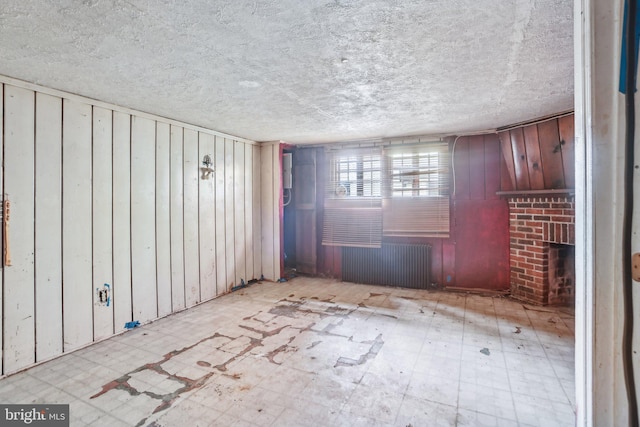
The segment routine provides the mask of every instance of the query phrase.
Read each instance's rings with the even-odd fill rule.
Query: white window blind
[[[383,235],[388,236],[427,237],[448,237],[450,232],[449,215],[449,169],[450,161],[448,143],[426,143],[417,145],[389,147],[384,150],[384,170],[382,210],[383,214]]]
[[[329,246],[381,247],[382,233],[382,205],[381,201],[382,187],[382,157],[380,148],[367,148],[350,150],[328,151],[326,156],[328,167],[326,187],[322,244]]]

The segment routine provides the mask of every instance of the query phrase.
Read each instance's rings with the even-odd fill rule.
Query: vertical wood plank
[[[3,183],[4,171],[4,116],[4,84],[0,83],[0,116],[3,120],[0,120],[0,201],[4,201],[4,187]],[[0,336],[4,335],[4,310],[3,312],[4,303],[3,292],[0,292]],[[5,347],[0,348],[0,375],[4,374],[3,351]],[[4,266],[0,272],[0,289],[4,289],[3,284]],[[4,231],[4,227],[0,225],[0,242],[4,242]],[[2,256],[3,247],[4,243],[0,244],[0,256]]]
[[[35,318],[36,356],[37,362],[47,359],[62,353],[63,332],[62,327],[62,260],[61,255],[62,227],[62,185],[61,181],[62,155],[62,98],[36,92],[35,163],[36,167],[35,182],[35,302],[36,314]]]
[[[500,188],[504,191],[517,190],[516,182],[515,167],[512,147],[510,133],[509,131],[499,132],[498,134],[501,150],[503,156],[506,174],[504,174],[503,186]]]
[[[524,140],[525,142],[528,170],[529,174],[530,186],[532,190],[540,190],[545,188],[543,170],[544,166],[541,159],[540,152],[540,148],[537,127],[534,125],[523,127]]]
[[[282,247],[283,237],[283,201],[282,178],[282,171],[281,173],[282,163],[281,157],[283,152],[281,144],[279,144],[274,147],[273,160],[273,178],[274,210],[274,259],[276,280],[281,278],[283,274],[284,260]]]
[[[156,161],[155,172],[155,182],[156,192],[155,196],[156,230],[156,267],[158,302],[158,317],[166,316],[172,312],[171,255],[171,213],[170,208],[171,204],[170,197],[171,183],[170,158],[170,125],[166,123],[156,122],[156,132],[155,157]]]
[[[454,155],[455,165],[455,189],[454,198],[466,200],[470,197],[470,182],[469,143],[469,137],[460,137],[455,144],[455,151]]]
[[[242,280],[247,281],[246,270],[245,223],[245,185],[244,164],[245,156],[244,143],[236,141],[234,141],[234,203],[235,213],[234,217],[235,231],[235,284],[240,284]]]
[[[316,242],[317,244],[317,255],[318,271],[322,274],[328,275],[331,277],[336,277],[333,272],[333,259],[332,252],[330,252],[331,246],[324,246],[321,244],[324,224],[324,200],[326,192],[327,172],[328,171],[324,149],[316,149],[316,160],[317,164],[316,173],[317,178],[316,183],[316,206],[317,228]]]
[[[132,320],[131,257],[131,148],[130,140],[131,132],[131,119],[129,114],[114,111],[113,116],[113,276],[112,299],[114,314],[114,325],[115,333],[124,330],[124,324]]]
[[[558,119],[559,132],[561,141],[563,165],[564,169],[565,184],[567,188],[575,188],[575,153],[574,118],[573,114]]]
[[[435,239],[427,241],[431,246],[431,279],[432,283],[436,283],[442,285],[444,284],[443,273],[443,260],[442,239]]]
[[[199,218],[200,272],[201,300],[208,300],[216,296],[216,233],[215,200],[214,188],[215,180],[215,172],[207,177],[200,173],[199,186]],[[199,135],[199,153],[198,158],[202,167],[202,160],[206,154],[215,162],[215,155],[214,136],[206,133],[201,132]],[[210,167],[214,168],[215,164]]]
[[[495,193],[501,190],[501,182],[500,167],[501,157],[499,141],[497,135],[494,134],[484,135],[484,141],[485,149],[484,154],[485,176],[485,199],[490,200],[497,199],[500,197]]]
[[[501,191],[515,191],[515,187],[512,181],[510,176],[510,172],[508,169],[504,155],[500,158],[500,180],[501,182],[500,187]]]
[[[62,228],[63,238],[63,306],[65,307],[63,319],[64,331],[64,351],[68,351],[93,341],[92,309],[93,296],[92,267],[92,224],[91,167],[92,163],[91,146],[92,109],[90,105],[66,99],[63,102],[63,224]]]
[[[484,135],[475,135],[469,138],[469,191],[470,199],[481,200],[485,199],[485,175],[484,152]]]
[[[137,116],[132,116],[131,133],[131,223],[132,273],[132,295],[134,320],[145,322],[157,317],[156,251],[155,230],[155,121]]]
[[[312,148],[296,150],[293,166],[294,166],[293,193],[295,197],[291,208],[295,208],[295,217],[295,257],[297,269],[300,273],[317,274],[317,241],[318,235],[316,221],[317,188],[316,169],[316,150]]]
[[[254,278],[259,279],[262,274],[262,243],[261,220],[261,212],[262,212],[260,192],[261,164],[261,159],[260,146],[256,145],[252,146],[253,156],[252,168],[253,186],[253,230],[252,234],[253,242],[254,268]]]
[[[516,184],[518,190],[530,190],[529,171],[528,172],[527,156],[522,128],[518,128],[510,131],[511,145],[513,153]]]
[[[245,280],[249,281],[255,278],[254,269],[253,227],[253,216],[254,212],[253,201],[253,146],[250,144],[243,144],[245,153],[244,169],[244,186],[245,190],[244,194],[245,198],[244,202],[245,214],[244,222],[245,250]]]
[[[225,292],[229,291],[236,285],[235,280],[235,211],[234,206],[235,202],[234,187],[234,141],[230,139],[225,139],[225,231],[226,247],[225,251],[226,257],[226,271]]]
[[[171,142],[170,140],[171,157],[170,161],[171,199],[170,211],[171,221],[171,281],[172,311],[182,310],[186,307],[185,294],[184,247],[184,236],[183,205],[184,189],[183,182],[184,178],[183,169],[183,128],[171,124],[170,133]]]
[[[200,283],[198,225],[198,187],[199,171],[198,148],[198,134],[195,130],[184,129],[183,145],[184,201],[184,257],[185,279],[185,292],[186,306],[190,307],[196,304],[200,301]]]
[[[93,324],[94,340],[105,338],[114,333],[113,314],[113,306],[111,302],[111,287],[113,283],[112,246],[113,241],[112,228],[112,110],[97,107],[93,107],[92,173],[92,181],[93,261]],[[107,290],[109,295],[106,302],[100,302],[99,290]]]
[[[562,153],[562,148],[560,144],[560,139],[557,120],[551,120],[537,124],[540,143],[541,156],[544,167],[544,173],[545,189],[560,189],[565,188],[565,183]]]
[[[447,241],[443,241],[442,246],[442,251],[443,265],[442,269],[443,273],[443,281],[444,286],[456,286],[456,278],[455,269],[456,271],[455,254],[456,250],[455,247],[455,243]]]
[[[4,347],[3,351],[5,373],[14,372],[35,362],[35,327],[34,242],[34,123],[35,96],[33,91],[5,85],[5,95],[4,188],[7,200],[11,202],[8,240],[10,245],[12,265],[4,268]]]
[[[275,276],[274,255],[274,205],[273,174],[273,154],[275,147],[273,144],[266,144],[261,147],[261,187],[262,241],[262,257],[263,263],[262,272],[266,279],[274,281],[278,278]]]
[[[216,295],[220,295],[226,293],[226,284],[227,280],[226,269],[226,243],[225,202],[225,138],[216,135],[215,140],[215,200],[215,208],[216,250]]]

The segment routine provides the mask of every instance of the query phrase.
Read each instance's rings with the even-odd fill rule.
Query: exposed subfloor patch
[[[12,376],[0,381],[0,401],[4,403],[70,403],[71,426],[137,426],[310,425],[469,425],[569,426],[574,424],[574,315],[564,310],[532,308],[506,298],[358,285],[323,279],[299,277],[285,283],[259,283]]]

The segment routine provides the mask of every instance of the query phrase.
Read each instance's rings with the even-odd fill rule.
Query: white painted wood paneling
[[[234,142],[234,195],[235,217],[235,256],[236,272],[235,283],[239,285],[243,279],[247,283],[246,266],[246,252],[245,229],[245,180],[244,167],[245,155],[244,144],[240,142]]]
[[[112,148],[112,111],[94,106],[93,111],[93,131],[92,152],[93,164],[92,168],[93,228],[93,315],[94,340],[105,338],[114,333],[113,314],[113,306],[109,297],[106,302],[100,302],[98,290],[106,290],[110,295],[113,281],[112,248]]]
[[[157,317],[156,257],[155,228],[155,122],[151,120],[133,116],[131,126],[131,211],[132,287],[133,315],[135,321],[146,322]]]
[[[172,313],[171,263],[171,239],[170,216],[170,178],[170,125],[165,123],[157,122],[156,129],[156,165],[155,170],[156,180],[156,257],[158,304],[158,316],[161,317]]]
[[[92,162],[91,147],[92,108],[89,104],[63,99],[63,204],[62,244],[63,254],[63,301],[64,351],[68,351],[89,343],[93,340],[92,308],[93,301],[92,264],[92,216],[91,171]]]
[[[262,242],[261,219],[261,214],[262,210],[261,203],[261,187],[260,183],[261,175],[261,153],[260,146],[256,145],[252,145],[253,157],[253,163],[251,168],[252,172],[253,186],[253,231],[252,236],[253,240],[254,268],[254,277],[258,280],[262,274]]]
[[[4,189],[7,200],[11,202],[8,238],[12,265],[4,267],[4,365],[5,373],[14,372],[35,362],[35,355],[34,251],[34,117],[35,95],[33,91],[6,85],[5,94]]]
[[[35,165],[35,247],[36,345],[36,362],[48,359],[61,353],[63,349],[62,300],[62,174],[62,98],[36,93]]]
[[[211,174],[203,180],[203,173],[200,173],[199,186],[199,216],[200,274],[201,296],[202,301],[208,300],[216,296],[216,241],[215,196],[214,191],[215,175]],[[199,166],[202,167],[202,161],[205,155],[209,155],[213,162],[215,158],[214,136],[209,134],[199,133],[199,154],[198,158],[200,162]]]
[[[259,173],[267,151],[252,143],[141,113],[130,113],[117,107],[50,90],[35,93],[33,85],[24,83],[24,87],[0,84],[0,167],[6,167],[0,175],[0,186],[12,203],[10,237],[13,266],[1,268],[0,314],[3,342],[0,368],[3,375],[123,331],[125,323],[136,319],[143,323],[224,293],[242,281],[258,278],[262,272],[262,251],[269,246],[271,270],[275,272],[276,237],[280,231],[273,229],[277,204],[272,199],[268,231],[263,234],[269,242],[263,245],[261,209],[262,178]],[[271,184],[266,186],[274,198],[274,156],[278,145],[270,145],[268,163],[263,172]],[[216,171],[208,181],[200,179],[200,164],[205,153],[213,158]],[[109,283],[112,297],[108,306],[99,300],[97,290]]]
[[[185,309],[184,253],[183,193],[183,128],[172,124],[171,129],[171,153],[170,168],[171,200],[170,204],[171,226],[171,274],[172,296],[172,305],[173,311]]]
[[[184,179],[184,257],[185,279],[185,288],[186,306],[189,307],[194,305],[200,301],[200,288],[198,218],[198,188],[199,172],[198,149],[198,134],[196,131],[185,129],[184,134],[184,147],[183,151]]]
[[[273,144],[265,144],[260,147],[261,155],[261,209],[262,257],[262,273],[265,279],[269,280],[273,280],[274,276],[273,255],[273,208],[274,202],[273,197],[272,174],[272,163],[271,159],[273,150]]]
[[[282,204],[282,192],[281,177],[282,177],[280,153],[280,144],[276,144],[272,154],[272,172],[273,170],[272,178],[274,206],[273,207],[273,257],[275,280],[279,279],[282,275],[282,262],[283,256],[281,248],[281,241],[282,239],[281,226],[282,228],[281,219],[282,221],[280,208]]]
[[[271,143],[262,145],[261,150],[261,196],[262,252],[262,272],[266,280],[276,280],[275,265],[274,240],[276,237],[274,227],[274,207],[276,204],[277,196],[274,192],[273,179],[274,181],[273,154],[277,146]]]
[[[255,278],[254,269],[253,226],[253,179],[252,175],[253,171],[253,149],[252,145],[242,143],[245,154],[243,169],[239,172],[244,173],[244,207],[245,211],[244,222],[245,252],[246,256],[245,266],[246,276],[245,280],[249,281]]]
[[[240,283],[235,282],[236,278],[235,269],[235,227],[234,172],[234,141],[229,139],[225,139],[225,232],[226,248],[225,252],[226,262],[226,273],[225,292],[229,292],[233,287]]]
[[[113,268],[112,301],[114,313],[114,326],[115,332],[123,331],[125,323],[133,320],[132,309],[131,266],[131,202],[130,181],[131,163],[130,152],[131,118],[129,114],[113,112],[113,162],[112,166],[113,176]]]
[[[226,272],[226,248],[225,195],[225,138],[216,136],[215,141],[215,213],[216,221],[215,225],[216,233],[216,295],[224,294],[227,291],[226,286],[227,279]]]

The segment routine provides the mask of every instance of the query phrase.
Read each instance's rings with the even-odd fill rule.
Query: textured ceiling
[[[0,74],[259,141],[282,140],[294,143],[312,143],[401,136],[466,132],[503,126],[573,109],[573,13],[571,0],[387,0],[271,0],[267,1],[225,0],[1,0],[0,5]]]

